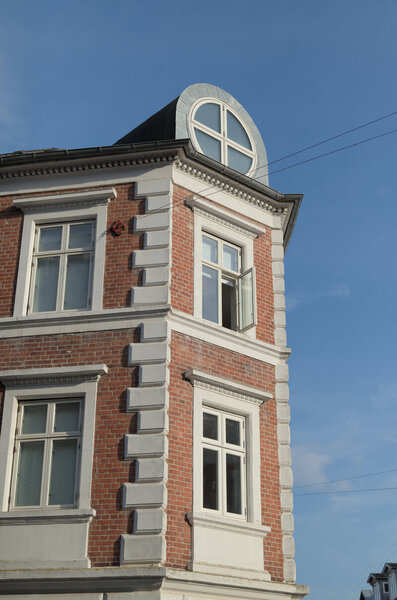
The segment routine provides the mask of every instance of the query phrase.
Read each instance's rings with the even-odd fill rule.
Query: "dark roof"
[[[144,142],[148,142],[156,140],[170,140],[175,139],[176,107],[179,96],[162,109],[150,117],[141,124],[118,140],[114,145]]]

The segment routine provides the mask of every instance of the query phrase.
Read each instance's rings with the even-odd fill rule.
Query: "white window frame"
[[[24,211],[24,216],[20,254],[14,308],[14,316],[23,316],[31,313],[35,318],[58,315],[65,316],[72,314],[82,314],[82,310],[53,311],[49,312],[30,313],[28,309],[32,275],[32,262],[36,228],[41,225],[73,222],[90,220],[95,222],[95,235],[91,290],[91,306],[85,312],[102,309],[103,299],[103,288],[105,261],[105,253],[107,218],[107,205],[109,200],[117,197],[116,191],[112,188],[27,197],[15,197],[14,206]]]
[[[243,521],[257,525],[261,525],[261,488],[260,465],[260,422],[259,407],[265,401],[272,398],[272,394],[257,389],[234,381],[195,369],[184,373],[185,378],[191,381],[194,387],[193,430],[193,515],[205,515],[210,519],[215,520],[219,519],[230,523]],[[202,455],[202,419],[203,409],[212,408],[219,411],[244,418],[245,428],[246,474],[246,515],[241,516],[230,513],[223,515],[218,511],[203,508]]]
[[[257,301],[256,297],[257,293],[255,279],[254,280],[254,301],[255,325],[244,331],[234,331],[202,318],[202,235],[207,233],[219,239],[220,238],[234,246],[241,248],[241,276],[254,267],[254,238],[265,233],[265,229],[261,228],[206,201],[194,196],[185,202],[194,210],[194,316],[210,326],[219,327],[224,331],[230,331],[234,334],[244,335],[252,338],[256,338],[256,324],[257,320],[256,311]]]
[[[5,387],[3,417],[0,438],[0,517],[20,517],[22,513],[25,518],[34,518],[43,514],[62,518],[73,517],[81,513],[92,516],[90,504],[95,424],[95,411],[98,379],[109,370],[105,364],[41,369],[34,369],[0,372],[0,379]],[[13,471],[13,459],[19,402],[57,399],[82,399],[82,417],[80,461],[75,507],[70,508],[56,507],[26,507],[11,508],[10,502]]]
[[[82,416],[84,411],[84,398],[73,397],[71,398],[40,398],[35,401],[29,400],[19,400],[18,404],[17,425],[15,435],[14,454],[10,498],[9,510],[44,509],[50,509],[67,507],[68,508],[76,506],[76,498],[79,482],[80,466],[80,462]],[[52,461],[51,450],[55,440],[75,439],[77,443],[76,460],[73,495],[74,501],[68,504],[59,505],[49,503],[50,485],[50,481],[52,470],[51,459]],[[38,441],[43,442],[43,452],[42,475],[40,494],[40,501],[39,505],[16,505],[17,486],[21,444],[32,441]],[[56,406],[78,401],[79,407],[78,429],[72,432],[63,432],[57,433],[53,431],[53,427],[55,419]],[[47,407],[45,432],[33,434],[27,434],[22,431],[23,414],[25,406],[29,406],[32,402],[36,405],[44,405]]]
[[[241,519],[246,521],[247,517],[246,498],[246,436],[245,415],[219,409],[212,404],[202,404],[201,429],[201,460],[200,471],[202,475],[202,484],[201,489],[204,494],[203,483],[204,468],[203,465],[203,453],[204,449],[212,450],[217,452],[218,460],[218,471],[217,475],[218,489],[218,509],[211,509],[203,506],[203,494],[201,510],[209,514],[222,515],[234,519]],[[241,513],[233,513],[227,511],[227,488],[226,465],[226,454],[238,455],[241,459],[241,483],[240,487],[241,501]],[[238,421],[241,427],[241,444],[238,446],[227,444],[225,439],[225,424],[227,418]],[[204,437],[203,428],[203,413],[210,414],[217,416],[218,432],[218,439],[214,440]]]
[[[195,133],[195,129],[199,130],[220,142],[221,150],[221,163],[228,166],[227,153],[227,146],[230,146],[239,152],[252,159],[251,168],[244,174],[249,177],[256,170],[257,158],[255,143],[250,132],[236,111],[227,103],[210,97],[200,99],[192,105],[190,112],[189,127],[190,136],[201,153],[205,154],[198,141]],[[221,132],[217,132],[194,118],[197,111],[201,106],[208,103],[220,105],[220,120]],[[247,135],[251,145],[251,150],[227,137],[226,133],[227,129],[227,111],[229,111],[238,121]]]

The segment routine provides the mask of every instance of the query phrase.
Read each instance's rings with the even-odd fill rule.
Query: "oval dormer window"
[[[244,174],[248,174],[255,168],[255,154],[253,150],[253,144],[247,131],[238,117],[227,104],[211,98],[202,100],[193,107],[191,120],[193,137],[200,151],[207,156]]]

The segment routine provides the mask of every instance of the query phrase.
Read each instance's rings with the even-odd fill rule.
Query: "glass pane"
[[[33,306],[33,312],[39,312],[52,311],[56,310],[56,306],[58,283],[59,261],[59,255],[58,257],[38,258],[37,262],[35,284]]]
[[[92,223],[81,223],[83,224],[70,225],[69,239],[69,243],[68,247],[71,249],[76,248],[90,248],[92,244]]]
[[[218,510],[218,453],[219,452],[205,448],[203,450],[203,507],[211,509]]]
[[[255,325],[254,289],[253,273],[253,269],[250,269],[239,278],[239,329],[242,330]]]
[[[70,403],[56,403],[56,409],[54,431],[57,432],[73,432],[79,430],[79,419],[80,403],[76,402]]]
[[[236,455],[226,454],[226,476],[227,498],[227,512],[237,514],[242,514],[241,497],[241,457]]]
[[[59,250],[61,249],[62,233],[62,226],[52,227],[40,228],[39,246],[38,250],[41,252],[44,251]]]
[[[240,423],[241,422],[226,418],[226,443],[235,445],[240,446]]]
[[[202,153],[215,160],[221,163],[221,145],[219,141],[211,136],[195,128],[195,133],[200,147],[202,151]]]
[[[23,409],[22,434],[26,434],[45,433],[46,429],[47,409],[47,405],[35,405],[27,406],[25,405]]]
[[[78,255],[69,255],[67,258],[67,264],[66,283],[64,305],[64,309],[81,309],[88,308],[89,278],[90,262],[91,258],[91,254],[80,254]]]
[[[209,127],[219,133],[221,132],[220,115],[220,105],[212,103],[207,103],[200,106],[197,110],[194,117],[197,121]]]
[[[202,242],[202,247],[203,259],[212,262],[216,264],[218,263],[218,241],[212,238],[206,237],[208,236],[203,235]]]
[[[246,155],[240,152],[229,146],[228,147],[228,166],[235,170],[240,172],[244,174],[250,170],[252,163],[252,159]]]
[[[245,130],[242,125],[236,117],[231,113],[227,110],[227,137],[246,148],[252,151],[252,147],[248,136]]]
[[[218,271],[203,265],[202,276],[202,317],[213,322],[218,323]]]
[[[239,253],[238,249],[232,247],[225,244],[223,246],[223,267],[230,270],[237,272],[239,271]]]
[[[75,500],[75,479],[77,448],[77,439],[68,439],[66,440],[54,440],[53,444],[51,474],[49,500],[49,505],[68,504],[74,504]]]
[[[237,329],[237,309],[236,286],[236,281],[231,279],[226,278],[222,278],[222,326],[229,329],[236,331]]]
[[[24,442],[20,444],[19,463],[18,468],[15,506],[36,506],[40,505],[40,501],[44,445],[44,441],[36,441],[32,442]]]
[[[217,440],[218,438],[218,416],[210,413],[203,413],[203,437],[212,439]]]

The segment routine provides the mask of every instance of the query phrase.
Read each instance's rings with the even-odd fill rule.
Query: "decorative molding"
[[[57,523],[79,523],[90,522],[96,513],[95,509],[56,509],[54,510],[27,510],[4,512],[0,512],[0,525],[4,526],[11,525],[28,525]]]
[[[231,229],[239,232],[253,239],[267,232],[266,229],[249,222],[244,219],[210,203],[193,195],[192,197],[185,200],[185,204],[191,208],[194,212]]]
[[[231,380],[206,372],[201,371],[197,369],[191,369],[183,373],[185,378],[191,382],[193,386],[195,386],[216,392],[225,394],[232,397],[250,402],[259,405],[274,397],[271,393]]]
[[[58,385],[89,381],[99,381],[100,376],[108,372],[108,367],[104,364],[99,364],[95,365],[91,365],[64,367],[33,369],[27,369],[3,371],[0,372],[0,379],[6,387],[25,387],[31,385]]]
[[[226,191],[273,214],[286,216],[290,209],[286,207],[278,207],[253,195],[246,192],[242,189],[236,186],[235,184],[231,185],[212,175],[195,167],[193,167],[188,163],[183,161],[179,158],[176,158],[175,165],[178,169],[196,178],[206,182],[212,187],[217,188],[222,191]]]
[[[16,197],[13,202],[14,206],[26,213],[34,213],[41,210],[67,209],[87,207],[102,204],[108,204],[109,200],[117,198],[117,191],[113,188],[106,188],[86,191],[67,193],[63,193],[22,197]]]
[[[221,518],[219,515],[214,516],[205,514],[200,514],[192,512],[189,512],[185,515],[189,525],[194,526],[195,524],[231,532],[239,532],[256,537],[264,538],[271,531],[271,527],[259,524],[251,523],[242,520]]]
[[[178,154],[166,153],[159,156],[155,156],[135,158],[102,159],[82,162],[78,164],[66,165],[59,165],[43,166],[39,168],[19,169],[0,172],[0,179],[10,179],[20,177],[26,177],[67,173],[72,173],[82,171],[129,166],[148,164],[163,162],[173,162]],[[69,158],[64,157],[66,161]]]

